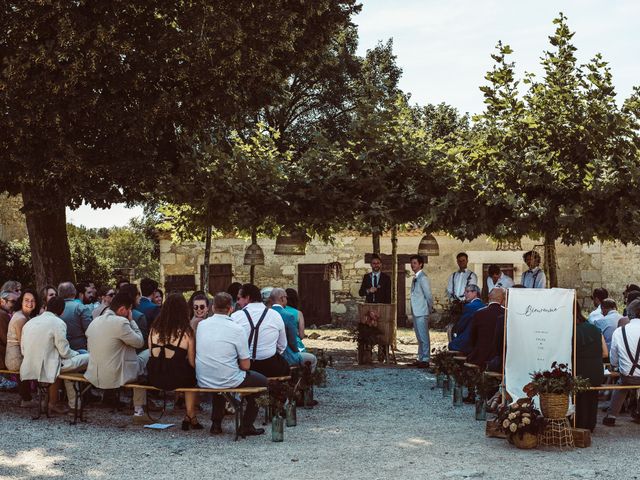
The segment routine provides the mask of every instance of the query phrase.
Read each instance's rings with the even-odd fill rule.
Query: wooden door
[[[331,323],[330,296],[330,284],[329,280],[324,279],[325,264],[298,264],[298,292],[300,303],[300,310],[304,313],[305,323],[307,327],[314,324],[318,326]]]
[[[487,284],[488,274],[488,269],[493,264],[488,264],[484,263],[483,266],[483,274],[482,297],[485,302],[486,302],[488,298],[488,288]],[[504,274],[512,278],[515,283],[514,274],[514,264],[497,264],[500,268]]]
[[[209,264],[209,283],[208,294],[214,295],[219,292],[226,292],[229,286],[232,282],[232,264]],[[201,267],[200,286],[203,284],[204,270],[204,264]]]

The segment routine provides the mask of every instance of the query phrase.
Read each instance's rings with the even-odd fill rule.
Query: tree
[[[335,31],[343,29],[357,8],[352,0],[276,0],[268,3],[239,0],[234,2],[178,1],[151,2],[122,0],[111,2],[3,2],[0,18],[0,50],[2,57],[0,130],[13,132],[0,140],[0,157],[5,170],[22,172],[17,176],[0,178],[0,190],[22,194],[37,282],[41,284],[74,278],[65,228],[65,206],[77,207],[84,201],[95,207],[106,207],[112,203],[141,201],[148,195],[194,168],[193,157],[185,154],[198,137],[209,137],[232,126],[267,103],[280,91],[289,75],[321,49]]]
[[[631,233],[639,218],[628,208],[636,202],[627,195],[638,179],[638,147],[637,98],[634,94],[621,109],[616,103],[611,71],[599,54],[583,67],[577,64],[572,37],[564,15],[554,20],[556,30],[550,41],[552,48],[541,58],[545,77],[541,80],[530,74],[523,79],[529,90],[520,98],[513,63],[506,61],[512,50],[506,45],[498,44],[494,69],[486,75],[489,85],[481,88],[485,96],[485,112],[476,118],[473,133],[450,152],[449,164],[453,169],[448,178],[449,188],[439,205],[441,215],[446,216],[452,232],[459,238],[473,238],[483,232],[499,238],[527,236],[544,238],[546,267],[551,287],[557,286],[555,243],[558,239],[567,245],[578,242],[591,243],[595,239],[637,241]]]

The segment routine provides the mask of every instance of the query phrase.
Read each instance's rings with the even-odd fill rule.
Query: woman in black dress
[[[577,312],[576,341],[576,375],[588,379],[592,386],[601,386],[604,381],[604,369],[603,358],[608,356],[607,347],[601,332],[597,327],[588,323],[578,308]],[[577,394],[576,399],[576,427],[593,431],[597,421],[598,391],[588,391]]]
[[[148,341],[150,353],[150,358],[147,366],[149,383],[157,388],[169,391],[179,388],[192,388],[197,386],[195,371],[195,336],[190,324],[190,312],[187,302],[181,294],[172,294],[167,297],[159,315],[153,323],[150,332]],[[197,393],[193,392],[185,392],[186,415],[182,423],[182,430],[203,429],[196,417]]]

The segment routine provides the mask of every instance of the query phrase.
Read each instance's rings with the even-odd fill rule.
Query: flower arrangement
[[[444,348],[438,349],[433,348],[431,352],[430,363],[431,369],[434,374],[439,375],[437,374],[448,375],[452,374],[457,367],[457,362],[453,358],[451,354]]]
[[[378,327],[379,316],[377,312],[370,309],[351,332],[352,340],[356,342],[360,345],[365,345],[372,346],[378,344],[381,333]]]
[[[578,393],[589,388],[590,384],[588,380],[581,377],[574,377],[569,369],[567,364],[559,363],[554,361],[551,366],[551,370],[537,371],[531,374],[532,381],[523,387],[524,391],[530,399],[539,394],[556,394],[569,395],[573,393]]]
[[[293,390],[288,383],[281,382],[269,382],[268,387],[268,393],[260,397],[256,400],[256,404],[260,407],[269,407],[272,414],[271,415],[285,417],[285,405],[287,401],[293,398]]]
[[[318,350],[320,351],[316,352],[317,362],[315,371],[312,373],[313,377],[313,385],[322,387],[326,386],[327,379],[326,368],[329,362],[325,356],[323,350]]]
[[[521,439],[526,433],[537,435],[543,431],[544,425],[543,419],[539,411],[534,408],[530,398],[518,399],[515,403],[508,405],[503,405],[498,411],[497,421],[504,432],[508,437],[518,435]]]

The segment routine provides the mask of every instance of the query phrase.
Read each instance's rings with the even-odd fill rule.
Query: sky
[[[492,66],[491,56],[499,39],[515,51],[511,58],[520,77],[525,72],[540,73],[539,61],[544,51],[549,48],[548,37],[554,30],[553,19],[562,11],[568,19],[569,28],[576,33],[572,41],[578,49],[576,55],[580,63],[585,63],[599,52],[610,65],[619,101],[629,96],[634,85],[640,85],[640,34],[638,28],[640,0],[539,0],[532,2],[512,0],[362,0],[362,12],[353,20],[359,27],[359,54],[363,55],[380,41],[393,40],[397,63],[404,71],[399,87],[411,94],[412,102],[420,104],[444,102],[457,108],[460,113],[481,113],[483,97],[478,87],[485,84],[484,75]],[[92,228],[126,225],[130,218],[143,214],[139,206],[131,209],[118,205],[108,210],[92,210],[89,206],[67,212],[68,222]]]

